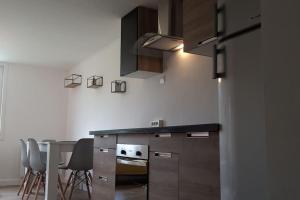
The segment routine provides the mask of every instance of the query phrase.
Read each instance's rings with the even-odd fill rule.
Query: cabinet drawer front
[[[198,200],[220,200],[220,170],[219,147],[219,143],[218,134],[210,133],[209,132],[208,136],[200,134],[188,135],[183,141],[183,150],[181,158],[181,180],[182,178],[180,194],[181,199]]]
[[[127,144],[144,145],[149,145],[149,137],[152,135],[150,134],[120,134],[122,135],[118,135],[117,142],[119,144]]]
[[[177,154],[165,152],[150,152],[149,171],[149,200],[176,200],[180,197],[178,195],[179,187],[178,183],[179,181],[179,155]]]
[[[176,133],[177,134],[167,133],[163,133],[159,134],[153,134],[150,138],[150,151],[164,152],[179,153],[181,152],[182,146],[182,139],[184,138],[184,134]]]
[[[94,174],[93,183],[92,199],[95,200],[100,200],[98,199],[105,200],[114,200],[115,198],[115,176],[109,177],[102,176],[98,176]]]
[[[94,170],[94,174],[97,176],[114,176],[116,171],[116,150],[114,149],[95,148],[94,148],[94,167],[93,165]]]
[[[96,137],[95,135],[94,142],[94,146],[100,148],[116,148],[116,144],[117,136],[115,135],[97,135]]]

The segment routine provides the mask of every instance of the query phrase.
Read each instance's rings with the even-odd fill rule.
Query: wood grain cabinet
[[[155,133],[157,134],[152,134],[150,138],[150,151],[155,152],[163,152],[180,153],[182,150],[182,143],[183,135],[185,134],[163,133]]]
[[[216,7],[217,1],[215,0],[183,0],[183,29],[184,47],[184,51],[190,53],[203,55],[208,56],[212,56],[213,52],[212,46],[217,38],[217,11]]]
[[[180,174],[181,178],[180,193],[180,199],[185,200],[220,200],[220,174],[219,143],[219,139],[218,134],[212,133],[207,133],[208,135],[204,133],[198,134],[187,134],[183,141],[183,150],[181,154],[181,167]]]
[[[94,139],[94,147],[97,148],[110,148],[114,149],[116,148],[117,140],[117,136],[115,135],[98,135],[100,136],[95,136]]]
[[[179,200],[179,155],[177,154],[165,152],[150,152],[149,169],[149,200]]]
[[[141,44],[143,43],[142,37],[147,33],[158,33],[158,14],[157,10],[152,9],[143,7],[137,7],[121,19],[121,68],[120,75],[124,76],[142,78],[147,78],[163,71],[162,60],[162,54],[161,52],[145,48],[142,48]]]
[[[131,134],[100,136],[95,136],[94,159],[93,184],[93,189],[92,198],[95,200],[114,200],[116,197],[116,168],[117,162],[115,144],[138,144],[149,145],[149,169],[148,200],[220,200],[220,167],[219,144],[219,134],[214,132],[195,132],[193,133],[175,133]]]
[[[116,150],[114,149],[102,148],[94,148],[94,159],[93,180],[93,186],[92,199],[95,200],[111,200],[115,198],[115,185],[116,163]]]

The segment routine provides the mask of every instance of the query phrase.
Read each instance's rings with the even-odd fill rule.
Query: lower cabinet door
[[[92,199],[95,200],[115,200],[115,176],[111,176],[109,177],[105,176],[101,176],[94,174],[93,182]]]
[[[218,134],[210,133],[206,135],[187,135],[183,141],[183,151],[181,155],[181,166],[180,175],[181,179],[180,194],[180,200],[220,200],[220,174],[219,143]]]
[[[94,149],[93,178],[92,200],[114,200],[115,198],[115,184],[116,162],[116,150],[114,149],[96,148]]]
[[[149,200],[178,200],[179,198],[179,154],[160,152],[150,152],[149,169]]]

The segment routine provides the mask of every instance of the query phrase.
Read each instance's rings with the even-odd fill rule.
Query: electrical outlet
[[[163,127],[164,123],[164,121],[162,120],[153,120],[155,121],[151,121],[150,124],[151,127]]]

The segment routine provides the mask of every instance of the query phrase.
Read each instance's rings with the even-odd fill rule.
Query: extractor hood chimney
[[[158,7],[158,33],[147,33],[144,37],[142,46],[148,48],[156,49],[164,51],[174,51],[178,50],[183,47],[182,30],[182,0],[160,0]]]

